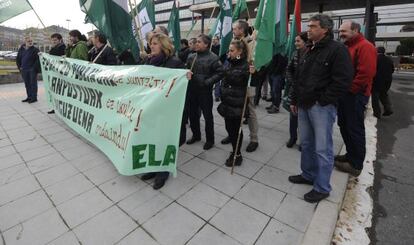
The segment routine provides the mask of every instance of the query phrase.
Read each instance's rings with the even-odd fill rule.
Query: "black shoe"
[[[215,99],[216,102],[219,102],[220,100],[219,96],[218,98],[217,96]]]
[[[226,160],[225,166],[230,167],[232,167],[233,165],[233,159],[235,162],[234,161],[234,166],[239,166],[242,164],[243,159],[241,155],[242,154],[236,155],[236,159],[234,160],[234,154],[232,153],[227,161]]]
[[[227,137],[222,140],[221,139],[221,144],[225,144],[223,145],[227,144],[230,144],[231,143],[230,138],[228,135]]]
[[[158,178],[156,177],[154,181],[153,188],[155,190],[157,190],[163,187],[164,186],[167,179],[168,178]]]
[[[246,125],[248,124],[248,119],[246,119],[248,118],[244,119],[243,124]]]
[[[290,138],[286,144],[287,149],[288,148],[292,148],[295,144],[297,140],[298,139]]]
[[[49,111],[48,110],[47,114],[55,114],[55,111],[53,110]]]
[[[265,101],[269,102],[273,101],[272,100],[271,96],[270,98],[266,98]]]
[[[204,145],[203,149],[206,150],[207,150],[211,149],[214,145],[214,143],[212,142],[206,142]]]
[[[320,201],[328,197],[329,197],[329,193],[321,193],[314,190],[311,190],[311,191],[305,194],[304,197],[305,201],[312,203],[315,203]]]
[[[32,99],[28,101],[29,104],[37,102],[37,99]]]
[[[185,143],[190,145],[195,143],[196,142],[201,141],[201,138],[197,138],[193,137],[187,141],[187,142]]]
[[[271,114],[279,113],[280,111],[281,110],[277,107],[276,106],[272,107],[272,108],[267,110],[268,113]]]
[[[232,164],[232,161],[234,157],[234,152],[231,152],[229,156],[226,160],[225,162],[225,166],[229,166],[229,164]]]
[[[288,179],[291,183],[298,184],[302,184],[313,185],[313,181],[308,180],[306,179],[301,175],[292,175],[294,176],[289,176]]]
[[[381,115],[385,116],[389,116],[393,114],[393,112],[391,111],[386,111]]]
[[[156,176],[156,173],[152,172],[148,173],[145,173],[145,174],[141,176],[141,180],[145,181],[153,178]]]
[[[338,155],[334,156],[334,161],[339,162],[348,162],[348,160],[346,154],[342,155]]]
[[[250,142],[246,148],[246,151],[249,152],[254,152],[258,147],[258,142]]]
[[[21,101],[22,102],[27,102],[31,99],[27,98]]]
[[[353,176],[356,177],[360,175],[362,171],[362,170],[355,169],[349,162],[344,162],[336,161],[335,160],[334,165],[339,171],[348,173]]]
[[[267,110],[269,110],[273,108],[274,107],[272,103],[270,106],[264,108]]]

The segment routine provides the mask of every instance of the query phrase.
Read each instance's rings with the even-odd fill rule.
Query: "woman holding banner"
[[[185,65],[173,54],[175,53],[173,44],[169,37],[162,33],[154,33],[151,37],[149,42],[151,51],[151,53],[145,61],[145,65],[151,65],[159,67],[171,68],[180,69],[180,68],[184,69]],[[143,180],[147,180],[155,178],[153,186],[155,190],[159,189],[164,186],[165,183],[169,176],[169,172],[153,172],[144,174],[141,178]],[[186,137],[185,132],[186,134],[185,122],[186,121],[182,120],[180,138],[180,147],[185,141]]]
[[[246,88],[248,84],[249,76],[249,65],[247,61],[248,53],[248,48],[246,43],[241,40],[233,40],[230,45],[229,50],[228,61],[224,68],[224,76],[221,88],[221,96],[222,102],[217,109],[220,115],[224,117],[225,121],[225,127],[228,133],[233,150],[228,159],[226,160],[225,165],[229,167],[233,166],[233,159],[235,166],[240,166],[242,162],[242,158],[240,150],[243,138],[243,134],[241,131],[240,134],[239,143],[237,143],[242,114],[246,93]]]

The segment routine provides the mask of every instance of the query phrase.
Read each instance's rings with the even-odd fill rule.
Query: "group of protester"
[[[331,190],[330,179],[334,165],[338,170],[357,176],[361,173],[365,156],[365,138],[364,115],[371,92],[375,116],[380,117],[381,113],[378,101],[383,101],[385,109],[384,116],[393,114],[386,94],[391,84],[393,68],[382,47],[378,48],[378,57],[375,47],[360,34],[360,25],[352,21],[345,21],[339,29],[340,37],[344,42],[335,41],[333,34],[333,22],[327,15],[319,14],[310,18],[307,32],[299,33],[295,38],[296,51],[290,59],[281,54],[275,55],[269,65],[258,70],[254,69],[253,51],[256,44],[255,40],[256,32],[250,33],[251,29],[246,21],[240,20],[233,24],[233,39],[225,56],[219,57],[220,44],[218,38],[202,34],[189,40],[181,40],[182,48],[177,53],[165,27],[158,26],[146,36],[147,46],[139,55],[139,60],[135,61],[130,51],[126,51],[116,56],[103,34],[96,31],[92,38],[93,47],[89,47],[79,31],[73,30],[69,32],[70,39],[66,47],[60,34],[51,35],[53,47],[49,54],[85,60],[104,65],[131,64],[143,64],[176,69],[189,69],[187,76],[189,80],[183,114],[179,144],[193,144],[201,140],[200,118],[202,114],[205,122],[205,137],[204,150],[210,150],[215,145],[213,107],[213,94],[220,103],[217,108],[219,114],[223,116],[228,137],[221,140],[222,144],[232,144],[232,151],[224,164],[229,167],[241,165],[243,160],[241,153],[243,137],[241,122],[248,124],[251,139],[245,151],[252,152],[258,148],[258,121],[255,108],[267,92],[263,93],[268,82],[271,89],[271,104],[267,109],[268,113],[278,113],[281,105],[290,112],[289,139],[285,145],[290,148],[294,146],[299,137],[301,153],[301,174],[290,176],[288,181],[298,184],[308,184],[313,186],[312,190],[303,196],[307,202],[317,202],[329,196]],[[33,46],[31,38],[27,37],[25,45],[20,48],[17,64],[25,81],[28,98],[22,101],[32,103],[37,100],[37,84],[35,76],[39,70],[37,54],[39,51]],[[333,126],[337,116],[340,129],[347,151],[346,155],[334,156],[333,143]],[[169,172],[145,173],[141,178],[145,180],[155,178],[153,188],[158,189],[165,185]],[[186,132],[186,125],[189,121],[192,135],[187,141]]]

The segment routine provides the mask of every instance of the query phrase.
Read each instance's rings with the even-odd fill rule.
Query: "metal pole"
[[[205,12],[203,10],[201,13],[201,19],[202,17],[201,22],[201,33],[204,34],[205,17],[204,16]]]

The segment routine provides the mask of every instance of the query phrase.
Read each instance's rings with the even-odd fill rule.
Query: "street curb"
[[[331,180],[331,184],[333,189],[333,194],[332,192],[330,197],[326,200],[321,201],[317,206],[315,212],[311,221],[305,233],[302,243],[304,245],[329,245],[331,244],[336,225],[345,195],[349,177],[348,174],[343,173],[338,171],[334,169]],[[345,154],[346,152],[344,144],[343,144],[339,154]]]

